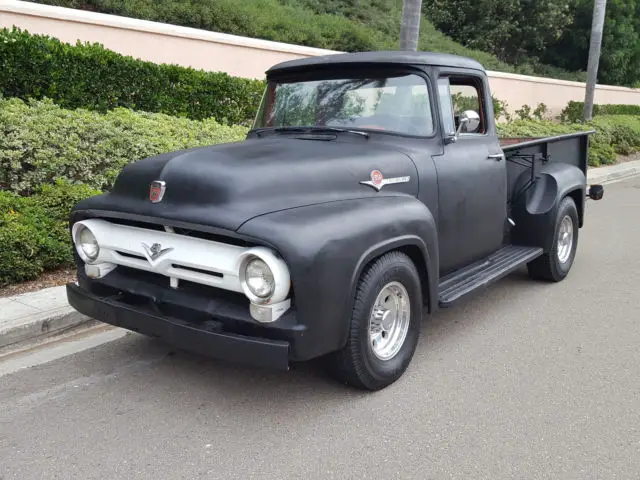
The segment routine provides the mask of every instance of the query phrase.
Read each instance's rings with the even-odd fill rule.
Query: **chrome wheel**
[[[400,282],[391,282],[384,286],[377,296],[370,314],[369,327],[369,337],[374,355],[381,360],[388,360],[394,357],[402,347],[409,329],[410,319],[410,300],[406,289]]]
[[[573,245],[573,222],[570,216],[566,215],[562,220],[559,230],[557,242],[557,255],[560,263],[565,263],[570,257]]]

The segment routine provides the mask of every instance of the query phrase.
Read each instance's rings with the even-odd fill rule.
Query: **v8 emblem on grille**
[[[173,250],[174,248],[170,247],[163,249],[160,243],[154,243],[150,246],[142,242],[142,245],[149,261],[154,261],[163,255]]]

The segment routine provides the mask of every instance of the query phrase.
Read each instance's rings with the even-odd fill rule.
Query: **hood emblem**
[[[385,178],[380,170],[373,170],[370,175],[370,180],[366,181],[360,181],[360,184],[368,185],[379,191],[386,185],[401,183],[406,183],[410,181],[410,176],[396,177],[389,178]]]
[[[150,261],[154,261],[163,255],[173,250],[171,247],[163,249],[160,243],[154,243],[150,246],[144,243],[141,243],[149,260]]]
[[[161,201],[164,195],[166,188],[166,183],[163,181],[153,181],[150,185],[149,194],[149,198],[153,203],[157,203]]]

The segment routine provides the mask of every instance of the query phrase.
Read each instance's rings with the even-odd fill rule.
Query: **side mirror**
[[[464,131],[465,133],[470,132],[475,132],[480,124],[480,118],[478,113],[472,110],[467,110],[460,115],[458,127],[454,135],[448,136],[445,140],[445,144],[454,143],[457,141],[460,134]]]
[[[480,124],[480,118],[478,113],[472,110],[467,110],[462,113],[460,117],[461,119],[459,128],[457,134],[461,133],[461,128],[463,124],[466,125],[464,129],[465,133],[471,133],[475,132],[478,128]]]

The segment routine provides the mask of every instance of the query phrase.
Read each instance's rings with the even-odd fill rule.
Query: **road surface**
[[[554,285],[531,282],[523,271],[515,274],[470,300],[424,321],[420,343],[412,365],[400,382],[376,394],[358,392],[334,383],[315,365],[303,365],[288,373],[267,372],[224,364],[172,350],[156,341],[134,334],[113,337],[110,342],[100,344],[106,332],[84,340],[84,350],[75,352],[74,342],[46,348],[35,356],[5,360],[5,375],[0,365],[0,479],[333,479],[640,479],[640,178],[607,186],[602,202],[589,201],[585,228],[580,231],[579,250],[574,268],[566,281]],[[18,361],[37,364],[8,374]]]

